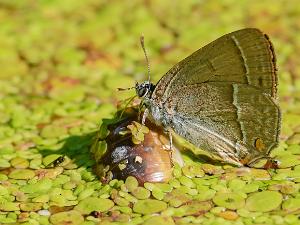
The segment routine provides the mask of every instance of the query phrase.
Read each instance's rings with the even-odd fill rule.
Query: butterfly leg
[[[167,128],[167,130],[169,137],[169,150],[168,148],[169,152],[171,161],[171,165],[174,166],[173,153],[173,141],[171,128]]]
[[[143,113],[142,119],[141,123],[142,121],[142,125],[145,125],[145,122],[147,117],[149,113],[149,110],[146,108]]]
[[[146,119],[149,113],[149,110],[146,108],[143,113],[142,118],[141,124],[142,122],[142,124],[143,125],[138,128],[137,133],[141,133],[142,127],[145,126]],[[139,116],[138,120],[140,120],[140,113]]]
[[[170,141],[169,146],[169,150],[172,151],[173,147],[173,143],[171,130],[169,129],[168,128],[169,139],[169,143]]]

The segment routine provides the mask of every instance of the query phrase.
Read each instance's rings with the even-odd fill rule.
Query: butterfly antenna
[[[145,47],[144,40],[144,36],[141,36],[140,39],[141,46],[143,50],[145,57],[147,65],[148,79],[149,83],[150,81],[150,65],[147,53]]]

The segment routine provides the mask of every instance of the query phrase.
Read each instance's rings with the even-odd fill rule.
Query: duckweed
[[[172,8],[167,1],[97,1],[93,0],[79,1],[52,1],[1,1],[0,56],[0,98],[0,224],[87,224],[147,224],[202,224],[206,225],[299,224],[300,196],[300,135],[300,82],[298,56],[300,45],[297,29],[299,22],[298,1],[292,0],[287,4],[283,1],[240,1],[238,5],[233,1],[184,1],[172,2]],[[269,35],[276,51],[279,83],[278,90],[283,118],[279,145],[269,155],[278,162],[278,169],[261,169],[262,161],[254,166],[258,168],[236,167],[211,159],[198,149],[185,149],[182,153],[185,164],[182,168],[177,162],[170,173],[173,177],[166,183],[139,183],[135,176],[120,181],[111,176],[104,177],[96,176],[96,163],[109,149],[104,139],[109,135],[107,129],[100,132],[98,127],[114,117],[114,113],[128,102],[134,94],[134,90],[116,92],[116,88],[126,88],[134,86],[134,82],[148,79],[142,51],[138,45],[140,35],[143,34],[151,65],[151,81],[156,82],[172,66],[195,50],[223,34],[244,27],[258,27]],[[148,129],[135,122],[128,127],[134,132],[134,143],[141,143]],[[94,145],[92,155],[89,149]],[[173,144],[180,144],[178,139]]]

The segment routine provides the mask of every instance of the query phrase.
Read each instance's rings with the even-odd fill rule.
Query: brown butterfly
[[[137,95],[142,98],[146,113],[149,112],[151,118],[155,123],[173,131],[194,145],[215,155],[227,162],[239,165],[250,165],[262,158],[267,158],[269,153],[278,143],[281,119],[280,109],[277,100],[277,81],[275,52],[268,36],[257,29],[251,28],[246,28],[225,35],[198,50],[171,68],[159,81],[155,86],[149,80],[135,86]]]

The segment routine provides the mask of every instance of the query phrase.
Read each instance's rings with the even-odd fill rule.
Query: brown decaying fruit
[[[109,134],[105,139],[107,146],[107,150],[101,159],[97,164],[97,171],[101,173],[104,181],[116,178],[125,180],[129,176],[135,176],[141,185],[145,182],[167,182],[172,176],[172,171],[173,163],[176,162],[183,166],[183,161],[177,148],[173,144],[173,151],[170,151],[169,146],[169,136],[159,127],[147,120],[145,125],[149,128],[149,132],[144,135],[144,141],[138,144],[134,144],[132,141],[132,135],[128,130],[127,126],[131,124],[134,121],[138,121],[138,114],[136,110],[129,109],[123,114],[124,120],[112,125],[108,125]],[[108,179],[108,173],[110,176]]]

